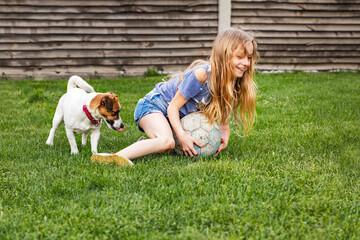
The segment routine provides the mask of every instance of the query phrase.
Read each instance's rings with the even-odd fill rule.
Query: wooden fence
[[[93,0],[6,0],[0,2],[0,71],[2,79],[13,78],[55,79],[66,78],[74,73],[85,77],[96,76],[110,78],[126,75],[135,76],[141,75],[149,68],[155,68],[159,71],[169,72],[182,70],[194,59],[207,57],[210,51],[212,42],[218,31],[219,21],[218,16],[219,0],[174,0],[170,1],[156,0],[149,1],[127,0],[111,0],[107,1]],[[231,26],[253,31],[258,40],[261,58],[257,70],[360,70],[360,0],[282,0],[231,0]]]
[[[2,52],[0,62],[1,70],[7,77],[18,78],[29,76],[37,79],[48,78],[63,78],[73,74],[85,76],[94,74],[103,77],[118,77],[124,75],[141,75],[149,68],[155,67],[158,71],[178,71],[194,59],[208,55],[213,40],[217,33],[217,0],[195,1],[190,0],[174,1],[153,0],[149,1],[129,1],[53,0],[27,0],[21,1],[9,0],[0,3],[1,8],[0,19],[0,51]]]
[[[356,0],[241,0],[232,0],[232,16],[231,23],[233,27],[239,27],[246,30],[253,30],[258,40],[261,59],[257,69],[270,71],[277,70],[294,70],[317,71],[344,70],[360,70],[360,1]]]

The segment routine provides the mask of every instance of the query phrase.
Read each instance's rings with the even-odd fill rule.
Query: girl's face
[[[243,76],[244,72],[249,68],[251,62],[253,51],[253,46],[252,42],[247,42],[244,47],[245,48],[240,48],[236,51],[234,53],[230,63],[233,69],[234,73],[235,76],[239,78]]]

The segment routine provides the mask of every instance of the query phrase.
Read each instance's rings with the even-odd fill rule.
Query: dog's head
[[[119,114],[121,107],[118,100],[118,96],[112,92],[108,92],[103,94],[98,94],[98,95],[94,97],[90,103],[90,109],[95,110],[103,117],[107,125],[110,129],[115,130],[121,132],[125,130],[125,127]]]

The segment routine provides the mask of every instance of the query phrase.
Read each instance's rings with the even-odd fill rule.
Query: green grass
[[[256,80],[258,84],[257,120],[250,135],[244,138],[234,125],[228,148],[217,158],[191,159],[174,155],[153,155],[136,160],[133,168],[123,168],[112,165],[98,165],[90,162],[91,151],[89,144],[82,148],[80,134],[77,138],[80,153],[76,156],[70,155],[70,148],[62,125],[55,136],[53,148],[45,145],[58,99],[66,90],[66,81],[0,81],[0,239],[360,239],[360,227],[360,73],[294,73],[290,74],[256,74]],[[161,77],[146,78],[131,78],[112,80],[92,80],[88,82],[99,92],[113,91],[119,95],[123,110],[121,114],[128,130],[119,134],[103,125],[98,152],[116,151],[136,141],[141,135],[133,121],[133,111],[138,99],[151,90]]]

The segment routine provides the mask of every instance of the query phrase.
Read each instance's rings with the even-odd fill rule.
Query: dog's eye
[[[117,111],[113,111],[113,115],[116,116],[118,115],[120,111],[119,110]]]

